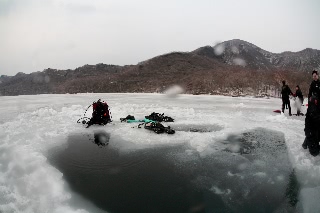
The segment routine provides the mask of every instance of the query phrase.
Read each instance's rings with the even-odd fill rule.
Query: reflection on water
[[[119,139],[113,138],[109,134],[101,132],[93,137],[89,135],[70,135],[67,147],[51,157],[51,163],[62,172],[66,180],[74,191],[82,195],[100,208],[110,212],[120,213],[125,212],[249,212],[293,212],[297,202],[298,187],[293,170],[288,157],[283,134],[265,129],[256,129],[239,135],[231,135],[223,141],[217,143],[201,156],[186,144],[182,145],[151,146],[143,149],[134,146],[129,150],[121,150],[127,143]],[[91,141],[97,138],[101,138],[97,141],[109,142],[108,146],[98,146]]]
[[[102,131],[95,131],[94,134],[94,139],[93,141],[96,145],[101,146],[105,146],[109,144],[110,136],[110,134],[106,132]]]

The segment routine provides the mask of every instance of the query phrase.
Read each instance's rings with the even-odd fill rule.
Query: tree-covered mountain
[[[286,80],[292,88],[298,83],[305,93],[311,81],[311,71],[320,67],[320,51],[308,48],[298,52],[271,53],[245,41],[236,39],[209,46],[202,47],[190,52],[174,52],[154,57],[135,65],[120,66],[103,64],[91,65],[85,65],[72,70],[60,70],[48,68],[41,72],[36,72],[29,74],[19,73],[14,76],[0,76],[0,95],[22,95],[56,93],[113,92],[161,92],[172,85],[178,84],[184,88],[186,93],[199,94],[203,93],[218,94],[229,94],[234,95],[245,94],[256,95],[267,94],[277,96],[282,80]]]

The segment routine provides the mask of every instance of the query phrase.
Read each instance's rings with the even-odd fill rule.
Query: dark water
[[[54,152],[50,159],[53,165],[61,171],[72,190],[80,194],[100,208],[108,212],[120,213],[125,212],[169,212],[295,212],[299,185],[296,180],[294,171],[289,161],[283,134],[265,129],[257,129],[238,135],[231,135],[224,141],[219,142],[208,149],[204,156],[193,150],[186,144],[166,146],[151,146],[142,148],[113,137],[107,133],[69,135],[68,147]],[[94,143],[101,137],[104,145]]]

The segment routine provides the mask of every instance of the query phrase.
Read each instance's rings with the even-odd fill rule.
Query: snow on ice
[[[65,145],[70,134],[91,131],[76,123],[90,104],[100,98],[109,104],[112,115],[113,122],[104,127],[96,127],[112,133],[111,137],[129,141],[136,146],[120,147],[121,151],[128,152],[132,149],[142,149],[149,146],[172,144],[188,143],[190,147],[186,152],[186,156],[193,157],[195,152],[204,158],[217,151],[217,147],[224,146],[232,153],[238,154],[240,150],[237,143],[233,145],[226,145],[223,141],[227,140],[231,141],[236,139],[227,139],[232,135],[236,135],[259,128],[283,133],[290,161],[302,186],[299,196],[299,204],[304,212],[312,212],[316,209],[320,209],[320,157],[312,157],[307,150],[302,149],[301,145],[304,139],[304,117],[288,116],[287,111],[283,114],[274,114],[273,110],[281,108],[281,99],[270,99],[243,97],[231,98],[233,97],[201,95],[197,96],[187,95],[180,95],[174,98],[159,94],[66,94],[64,95],[44,95],[5,97],[0,97],[0,212],[63,212],[72,213],[100,212],[95,206],[78,197],[80,201],[74,202],[75,195],[68,187],[61,172],[49,163],[47,158],[52,148]],[[134,124],[120,123],[119,119],[130,114],[139,119],[153,112],[159,112],[174,118],[175,122],[169,125],[178,130],[175,135],[158,135],[144,129],[132,128]],[[268,173],[252,170],[254,177],[261,179],[269,179],[274,182],[283,180],[282,176],[271,177]],[[221,188],[213,182],[210,189],[216,194],[226,196],[232,194],[233,188]],[[226,176],[243,178],[243,174],[232,171],[226,171]],[[265,161],[257,160],[253,163],[256,168],[265,167]],[[241,171],[247,169],[247,164],[240,161],[237,169]],[[87,116],[92,113],[89,109]],[[301,108],[304,113],[306,108]],[[293,107],[293,112],[297,110]]]

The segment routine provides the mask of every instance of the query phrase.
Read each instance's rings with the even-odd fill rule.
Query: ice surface
[[[99,98],[108,102],[112,115],[113,123],[102,128],[112,132],[112,136],[129,141],[132,145],[118,147],[121,152],[129,152],[133,149],[143,149],[150,146],[167,145],[188,143],[189,148],[186,152],[186,160],[193,158],[195,152],[203,159],[220,151],[222,146],[231,153],[250,152],[237,144],[237,138],[233,139],[229,135],[238,135],[259,128],[282,133],[285,141],[290,162],[295,170],[302,189],[299,195],[299,204],[304,212],[311,212],[315,209],[320,209],[320,204],[314,199],[320,196],[320,158],[311,156],[308,151],[301,148],[304,137],[304,117],[287,116],[288,111],[283,114],[276,114],[272,111],[281,108],[281,99],[271,99],[240,97],[234,98],[230,97],[201,95],[200,96],[182,95],[172,98],[159,94],[78,94],[68,95],[40,95],[30,96],[0,97],[0,212],[95,212],[99,210],[89,204],[85,206],[73,201],[76,195],[70,190],[61,172],[51,165],[47,159],[50,150],[55,147],[65,146],[69,135],[86,131],[82,125],[75,122],[81,117],[88,106]],[[175,119],[174,125],[178,131],[173,135],[158,135],[144,129],[136,129],[137,124],[120,123],[119,119],[130,114],[139,119],[153,112],[160,112]],[[259,159],[252,164],[240,161],[237,165],[237,171],[225,171],[228,177],[246,178],[240,171],[250,168],[264,168],[264,161]],[[281,174],[271,177],[264,171],[253,170],[252,176],[274,184],[284,179]],[[232,195],[233,190],[212,183],[211,187],[214,192]],[[229,144],[223,141],[234,141],[235,144]],[[292,111],[297,110],[292,103]],[[302,106],[302,113],[307,110]],[[245,187],[241,193],[246,194]],[[88,110],[88,116],[93,111]]]

